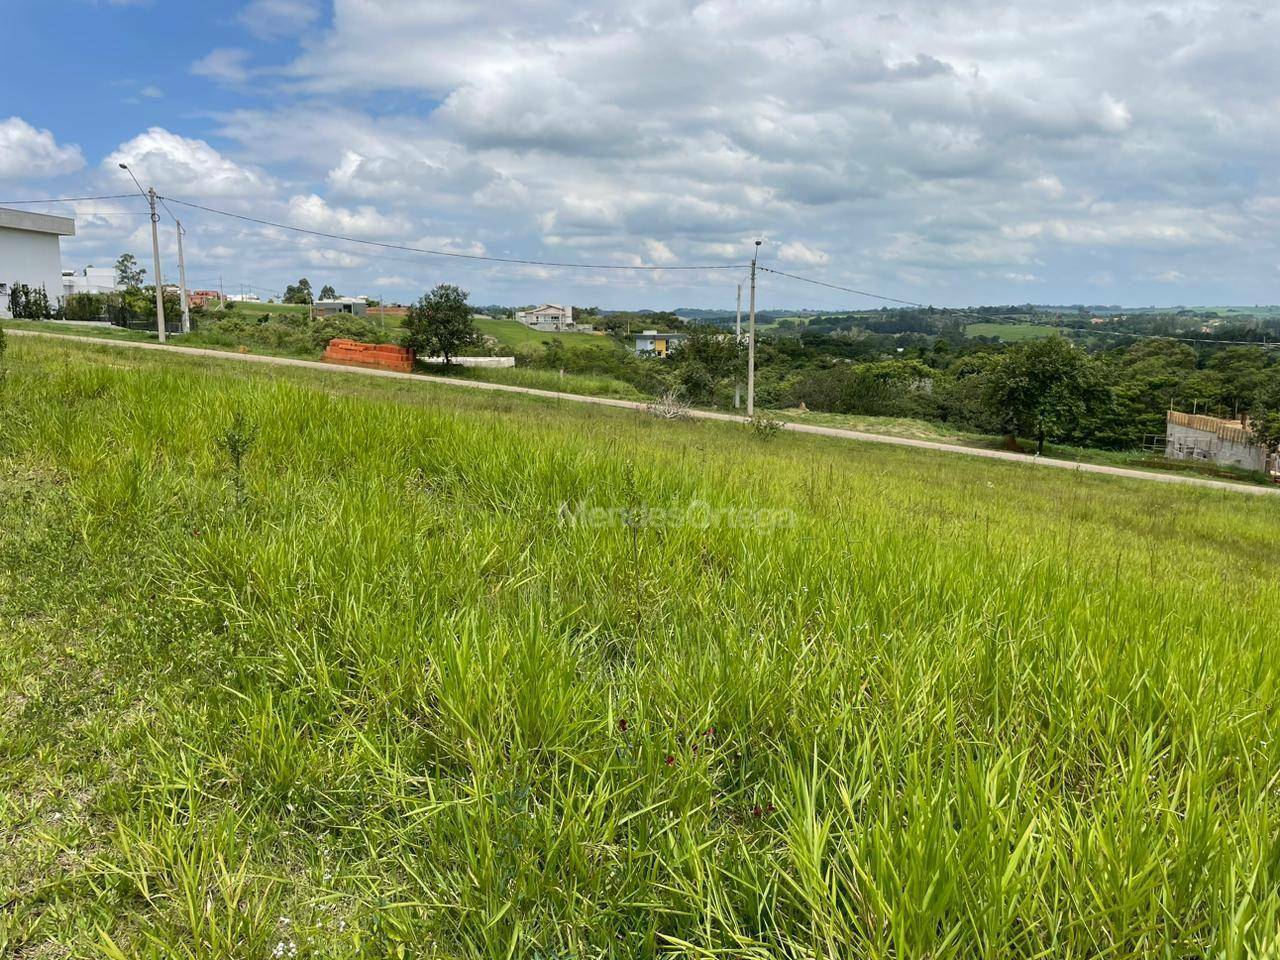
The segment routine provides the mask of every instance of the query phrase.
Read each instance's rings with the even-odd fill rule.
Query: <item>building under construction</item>
[[[1280,466],[1266,448],[1255,442],[1248,429],[1247,419],[1227,420],[1205,415],[1169,411],[1167,417],[1165,443],[1165,457],[1171,459],[1191,459],[1208,460],[1222,465],[1272,474],[1280,472]]]

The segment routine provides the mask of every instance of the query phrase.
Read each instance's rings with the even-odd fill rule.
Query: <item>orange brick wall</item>
[[[389,344],[373,344],[344,339],[332,339],[322,356],[325,361],[341,364],[406,372],[412,372],[414,357],[412,351],[407,348]]]

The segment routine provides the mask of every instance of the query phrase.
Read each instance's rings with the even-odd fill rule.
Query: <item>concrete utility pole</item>
[[[747,409],[747,417],[754,417],[755,335],[756,309],[756,277],[758,252],[763,240],[756,240],[751,267],[750,280],[748,352]]]
[[[737,283],[737,293],[735,327],[735,350],[740,346],[742,337],[741,328],[742,304],[742,282]],[[735,383],[734,409],[740,408],[741,402],[741,379],[736,377]]]
[[[182,320],[181,325],[181,332],[185,334],[190,332],[189,300],[185,272],[185,265],[182,240],[185,232],[180,221],[175,220],[177,227],[177,236],[180,282]]]
[[[158,342],[166,343],[166,336],[163,306],[163,282],[160,261],[158,235],[159,216],[156,207],[157,195],[153,187],[144,191],[130,167],[124,163],[118,163],[119,167],[129,173],[139,190],[148,201],[150,209],[152,239],[153,243],[154,281],[156,296]]]

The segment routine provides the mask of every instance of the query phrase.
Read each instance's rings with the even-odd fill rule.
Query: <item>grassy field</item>
[[[601,375],[566,373],[562,375],[557,371],[530,367],[498,368],[477,368],[430,366],[425,368],[425,374],[460,379],[466,379],[589,396],[608,397],[631,400],[645,400],[645,395],[632,385],[617,378]]]
[[[1010,342],[1060,335],[1058,331],[1044,324],[980,322],[969,324],[964,328],[967,337],[991,337]]]
[[[169,958],[314,957],[1274,957],[1280,917],[1280,752],[1274,624],[1280,598],[1280,505],[1252,498],[783,434],[769,443],[742,428],[469,391],[12,338],[0,400],[0,955]]]
[[[537,331],[515,320],[495,318],[476,319],[476,326],[482,334],[492,337],[501,345],[512,350],[525,345],[540,345],[549,341],[558,341],[569,347],[588,350],[594,349],[608,352],[621,350],[617,342],[608,337],[582,333],[562,333]]]

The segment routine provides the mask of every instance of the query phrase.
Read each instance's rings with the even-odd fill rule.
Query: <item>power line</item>
[[[111,195],[33,199],[21,200],[6,200],[0,201],[1,205],[19,205],[49,203],[57,203],[83,201],[100,200],[131,199],[135,194],[126,194],[122,195]]]
[[[427,255],[481,261],[536,266],[582,269],[629,271],[635,270],[658,271],[677,271],[734,270],[744,269],[744,265],[679,265],[657,266],[652,265],[630,266],[615,264],[561,262],[514,258],[507,258],[415,247],[408,245],[368,240],[314,230],[222,210],[168,196],[174,203],[211,213],[262,225],[328,239]]]
[[[881,295],[789,273],[764,266],[758,266],[759,270],[799,281],[888,302],[927,309],[927,305],[919,302]]]
[[[157,198],[171,218],[177,224],[178,219],[173,213],[171,209],[170,209],[162,196],[157,195]]]
[[[1137,339],[1163,339],[1190,343],[1274,347],[1280,346],[1279,342],[1229,340],[1168,335],[1152,333],[1144,333],[1076,327],[1061,324],[1043,323],[1032,320],[1022,320],[1026,324],[1087,335],[1092,334],[1126,337]],[[928,309],[924,303],[885,296],[761,266],[759,270],[803,282],[898,304]],[[970,309],[941,307],[936,309],[948,316],[998,323],[1008,323],[1009,319],[1007,314],[983,314]]]

